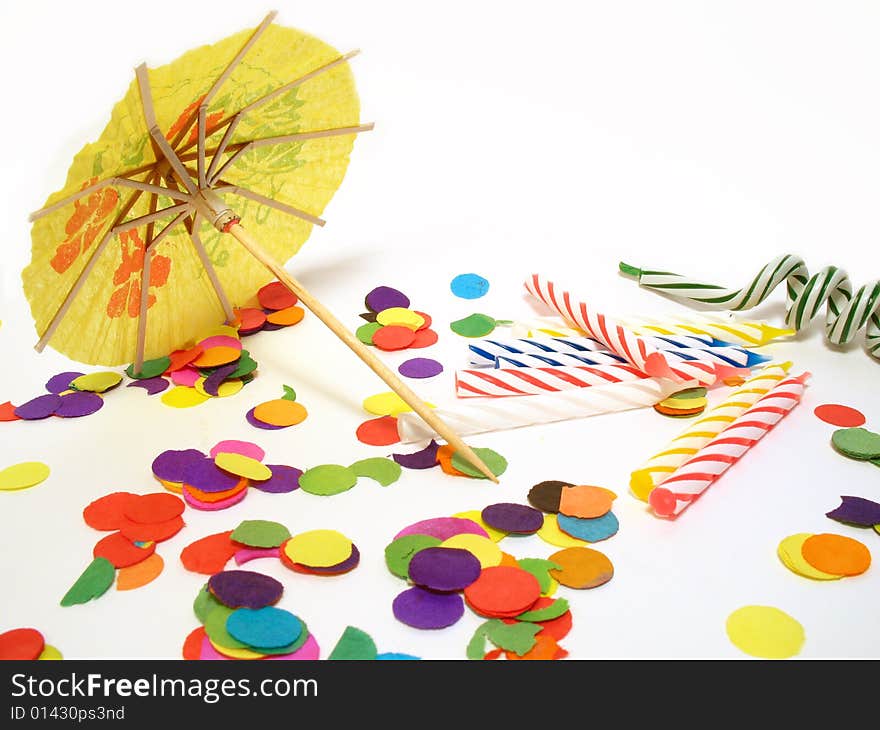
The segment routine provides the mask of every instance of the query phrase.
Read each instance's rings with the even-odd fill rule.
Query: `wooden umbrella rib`
[[[231,122],[227,127],[223,136],[218,146],[213,153],[206,177],[209,179],[213,179],[219,162],[227,147],[242,117],[237,113],[233,118]]]
[[[160,231],[146,246],[147,249],[155,249],[158,244],[166,237],[170,234],[171,230],[179,224],[183,222],[184,219],[192,213],[192,209],[190,208],[181,212]]]
[[[203,105],[199,107],[198,120],[198,140],[197,151],[198,155],[197,162],[197,166],[199,185],[200,189],[207,187],[207,179],[205,165],[205,145],[206,123],[206,106]]]
[[[134,372],[140,375],[143,365],[147,322],[147,316],[150,272],[152,260],[152,246],[155,227],[154,222],[152,221],[147,224],[144,240],[144,248],[141,275],[141,282],[137,339]],[[150,197],[148,213],[155,213],[158,206],[158,196],[154,195]],[[155,169],[150,179],[152,183],[159,182],[160,173]]]
[[[227,322],[232,322],[235,318],[232,306],[224,290],[214,267],[205,249],[198,232],[199,224],[199,216],[194,214],[191,228],[189,235],[198,256],[211,282],[215,292],[227,318]]]
[[[178,205],[167,207],[148,214],[131,219],[122,221],[117,224],[111,229],[111,233],[115,233],[141,227],[142,226],[180,212],[192,209],[190,203],[183,203]]]
[[[229,193],[252,200],[266,206],[306,221],[314,225],[323,227],[327,222],[320,218],[298,208],[285,204],[262,195],[244,187],[231,185],[233,186],[215,189],[219,193]]]

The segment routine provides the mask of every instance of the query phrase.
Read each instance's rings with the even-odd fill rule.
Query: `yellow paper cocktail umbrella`
[[[141,64],[126,95],[115,107],[103,134],[76,154],[64,187],[50,196],[43,208],[32,215],[32,261],[23,273],[24,288],[39,335],[38,351],[48,345],[78,361],[112,366],[133,361],[138,372],[145,358],[158,357],[185,346],[223,320],[234,320],[233,308],[273,278],[278,278],[421,416],[485,474],[494,479],[487,467],[416,395],[281,266],[303,245],[345,174],[355,135],[373,127],[359,122],[359,102],[348,60],[357,53],[342,54],[327,44],[298,30],[274,25],[272,12],[257,28],[193,50],[168,65],[152,70]]]

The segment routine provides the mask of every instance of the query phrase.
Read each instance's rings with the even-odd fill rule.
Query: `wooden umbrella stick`
[[[233,223],[224,230],[233,236],[258,260],[265,266],[291,291],[296,294],[300,301],[352,350],[364,362],[403,400],[459,453],[485,476],[496,484],[499,480],[473,450],[404,383],[372,352],[359,340],[321,303],[316,299],[282,268],[239,223]]]

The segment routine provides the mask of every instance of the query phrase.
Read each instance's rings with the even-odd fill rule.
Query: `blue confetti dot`
[[[558,527],[564,532],[573,537],[592,543],[607,539],[617,533],[619,526],[618,520],[611,511],[600,517],[588,519],[567,516],[560,513],[557,517]]]
[[[418,660],[421,658],[412,655],[401,653],[389,652],[377,654],[376,659],[379,660]]]
[[[459,298],[468,299],[477,299],[485,295],[489,289],[489,282],[485,278],[473,273],[467,273],[458,275],[452,279],[450,286],[452,293]]]
[[[285,646],[298,640],[303,628],[302,622],[294,615],[286,610],[269,606],[258,609],[241,608],[232,612],[227,619],[226,629],[232,637],[256,649],[264,648],[271,649]]]

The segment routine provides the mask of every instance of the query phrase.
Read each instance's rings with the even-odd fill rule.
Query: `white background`
[[[612,315],[678,309],[616,274],[619,258],[740,286],[777,253],[798,253],[814,270],[832,262],[850,271],[857,286],[880,273],[878,202],[880,198],[880,11],[875,3],[757,2],[410,3],[366,2],[278,3],[279,22],[309,31],[342,50],[362,48],[354,63],[365,119],[377,128],[357,141],[347,177],[325,214],[329,220],[288,267],[353,328],[366,291],[379,284],[398,286],[435,319],[442,342],[427,352],[445,363],[446,373],[416,388],[438,405],[453,401],[452,371],[466,362],[464,342],[448,330],[448,322],[476,310],[509,319],[531,313],[520,283],[533,270],[557,277]],[[0,466],[35,458],[51,465],[51,479],[28,492],[0,494],[0,630],[32,624],[69,657],[174,657],[196,621],[190,607],[203,578],[184,571],[177,558],[184,544],[252,517],[280,520],[296,532],[325,526],[346,532],[361,548],[362,566],[342,578],[322,579],[294,574],[263,561],[250,565],[285,581],[284,606],[304,617],[327,654],[348,623],[372,633],[382,651],[401,651],[432,658],[460,658],[478,619],[469,612],[457,626],[438,632],[416,632],[393,619],[390,602],[403,585],[383,567],[382,548],[400,528],[416,520],[505,501],[523,501],[530,485],[547,478],[597,484],[616,489],[620,534],[599,546],[615,562],[615,578],[599,590],[558,592],[572,602],[575,627],[563,644],[574,657],[740,657],[723,631],[726,615],[743,604],[777,605],[800,620],[808,634],[803,657],[880,657],[878,569],[840,582],[814,583],[788,572],[774,555],[778,541],[791,533],[832,531],[862,539],[877,556],[878,536],[825,519],[842,493],[880,499],[880,471],[840,457],[828,445],[832,428],[812,416],[813,406],[826,401],[854,404],[879,431],[878,365],[856,347],[838,353],[825,346],[818,323],[794,341],[769,348],[815,374],[803,404],[675,524],[657,520],[627,493],[628,472],[684,426],[644,410],[472,438],[473,445],[490,445],[511,460],[501,485],[412,471],[386,490],[366,480],[336,498],[251,493],[241,505],[221,513],[186,512],[186,530],[159,547],[167,569],[152,585],[127,593],[112,591],[89,605],[61,609],[57,602],[85,566],[100,534],[85,526],[79,512],[90,501],[113,490],[156,491],[148,466],[161,449],[211,446],[222,438],[251,438],[267,449],[269,461],[304,467],[388,453],[355,441],[363,397],[386,389],[311,315],[300,326],[249,340],[261,373],[240,395],[185,411],[172,410],[134,388],[111,392],[101,412],[83,420],[1,424]],[[257,24],[268,7],[230,2],[57,2],[4,3],[0,12],[3,150],[0,400],[22,401],[40,393],[46,378],[72,364],[49,350],[40,356],[18,276],[30,257],[27,214],[62,184],[68,163],[84,142],[96,138],[139,62],[162,65],[190,48]],[[293,385],[311,414],[303,425],[277,432],[256,431],[242,420],[247,408],[279,394],[282,382]],[[475,270],[491,280],[490,294],[475,303],[455,299],[447,286],[453,275]],[[501,543],[517,556],[548,556],[554,549],[534,537]],[[779,289],[757,314],[781,323],[784,295]]]

